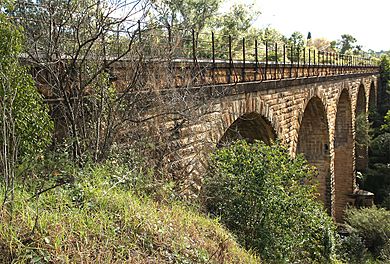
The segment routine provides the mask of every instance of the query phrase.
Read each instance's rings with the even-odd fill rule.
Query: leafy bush
[[[364,263],[367,259],[367,250],[361,237],[356,234],[352,234],[352,235],[347,236],[340,239],[340,242],[337,248],[337,254],[340,259],[347,263]]]
[[[362,146],[368,146],[371,140],[372,129],[371,126],[372,124],[369,122],[367,122],[368,118],[366,113],[360,113],[356,118],[356,129],[355,134],[356,144]]]
[[[21,28],[10,22],[11,20],[1,11],[8,6],[2,3],[0,6],[0,99],[0,108],[2,115],[0,119],[0,125],[2,133],[0,140],[1,145],[9,144],[8,148],[15,148],[20,159],[35,157],[36,154],[43,151],[51,141],[51,135],[53,127],[53,123],[48,113],[48,108],[43,102],[42,97],[35,86],[32,76],[28,73],[28,69],[19,63],[19,58],[22,51],[22,47],[23,37]]]
[[[236,234],[240,242],[248,248],[252,248],[259,252],[261,256],[270,262],[281,263],[288,263],[304,260],[308,262],[326,262],[332,257],[334,242],[334,226],[332,220],[327,214],[322,206],[316,199],[316,190],[311,183],[312,167],[300,156],[294,159],[289,156],[287,149],[279,145],[268,146],[258,141],[252,144],[242,141],[238,141],[228,147],[217,150],[211,157],[211,172],[206,180],[205,189],[206,203],[207,207],[212,214],[220,217],[223,223]]]
[[[375,193],[375,203],[390,210],[390,204],[388,204],[390,197],[390,167],[384,164],[378,163],[370,166],[364,178],[363,188],[368,191]]]
[[[390,132],[385,132],[380,134],[372,140],[369,150],[369,167],[364,178],[363,187],[366,190],[373,192],[375,195],[375,203],[383,207],[390,209]]]
[[[359,236],[364,242],[366,249],[371,253],[374,258],[381,258],[381,255],[386,255],[390,250],[389,245],[390,247],[389,239],[390,241],[390,211],[381,208],[371,207],[373,208],[354,209],[350,209],[346,211],[346,223],[350,226],[351,234],[355,236]]]
[[[370,154],[370,163],[374,164],[377,163],[390,164],[390,133],[386,132],[378,136],[371,142],[369,156]]]

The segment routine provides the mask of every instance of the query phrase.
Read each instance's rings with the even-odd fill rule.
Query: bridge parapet
[[[167,88],[172,88],[206,86],[233,84],[252,82],[262,82],[279,81],[283,80],[290,81],[316,78],[316,81],[337,78],[348,78],[353,76],[374,75],[378,74],[380,70],[379,66],[369,65],[347,65],[325,64],[272,63],[262,62],[257,63],[253,62],[233,61],[233,63],[220,60],[214,63],[209,60],[200,60],[195,62],[187,59],[175,59],[171,60],[161,60],[163,61],[146,60],[144,65],[148,73],[155,75],[155,78],[160,80],[158,89],[163,90]],[[127,60],[122,60],[112,65],[111,71],[114,75],[114,78],[120,82],[125,79]],[[169,74],[166,73],[169,68]]]
[[[267,62],[257,63],[245,63],[241,61],[236,61],[232,64],[227,62],[219,62],[214,64],[208,61],[202,61],[190,64],[180,61],[175,61],[178,72],[176,76],[180,77],[183,69],[190,70],[195,74],[193,77],[195,84],[201,85],[224,84],[245,82],[278,80],[317,77],[346,76],[360,74],[375,74],[379,73],[379,67],[377,66],[352,65],[310,64],[301,65],[296,63],[291,64],[265,63]],[[176,78],[178,88],[184,84],[180,82],[180,78]]]

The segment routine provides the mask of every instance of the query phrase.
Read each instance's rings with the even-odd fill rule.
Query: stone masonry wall
[[[193,152],[194,147],[183,150],[184,160],[188,160],[188,171],[192,171],[189,180],[192,184],[200,184],[200,178],[207,164],[207,154],[215,148],[230,126],[241,116],[251,113],[257,113],[269,122],[281,142],[289,147],[291,155],[295,156],[297,152],[299,137],[305,134],[305,131],[299,131],[303,127],[319,127],[318,120],[309,118],[306,125],[302,126],[305,110],[311,99],[315,98],[324,110],[325,126],[320,126],[321,137],[328,137],[324,142],[329,141],[329,146],[322,145],[323,149],[319,150],[322,154],[318,156],[318,150],[310,149],[310,142],[302,142],[307,146],[300,151],[305,150],[309,160],[327,175],[323,175],[320,188],[321,198],[332,215],[338,222],[342,219],[344,208],[354,200],[350,196],[355,190],[355,158],[354,133],[356,109],[359,87],[363,86],[366,99],[365,109],[368,110],[368,102],[374,102],[368,98],[370,94],[376,94],[378,76],[365,74],[353,76],[317,77],[301,79],[244,83],[210,87],[210,93],[215,94],[223,92],[223,96],[214,95],[206,107],[202,110],[206,113],[197,122],[182,128],[180,139],[182,144],[188,146],[190,142],[195,142],[201,151]],[[328,169],[321,168],[321,155],[324,160],[328,159]],[[317,153],[315,157],[310,157],[310,153]],[[375,89],[375,91],[370,93],[370,89]],[[324,195],[329,188],[328,194]],[[319,145],[315,143],[313,147]]]

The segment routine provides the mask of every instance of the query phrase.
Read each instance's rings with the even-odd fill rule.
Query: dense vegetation
[[[63,171],[57,173],[70,174],[77,179],[73,182],[43,193],[38,196],[28,188],[16,184],[14,211],[12,215],[4,208],[0,209],[0,263],[122,263],[126,262],[131,263],[260,263],[259,258],[241,248],[234,239],[217,221],[210,219],[193,209],[177,202],[170,203],[158,202],[134,191],[149,187],[145,184],[138,183],[138,188],[134,188],[137,174],[132,174],[132,170],[112,161],[97,166],[91,164],[82,169],[75,169],[70,166]],[[1,190],[0,195],[5,195]]]
[[[337,251],[339,259],[347,263],[387,263],[390,258],[390,211],[380,208],[374,208],[350,209],[346,211],[346,227],[349,235],[341,238]]]
[[[290,157],[287,150],[277,144],[268,146],[261,142],[250,144],[245,141],[238,141],[226,148],[220,149],[212,156],[212,172],[206,183],[207,206],[214,215],[219,217],[246,247],[255,249],[267,262],[278,263],[292,263],[304,260],[310,263],[319,262],[330,262],[333,256],[335,239],[334,235],[335,229],[332,220],[327,214],[322,204],[316,200],[316,192],[312,180],[313,171],[310,165],[300,156],[294,159]]]
[[[390,258],[390,169],[390,129],[390,108],[389,99],[390,61],[388,55],[381,56],[381,81],[378,93],[378,108],[369,108],[368,123],[366,114],[359,116],[357,120],[357,126],[356,137],[358,144],[368,146],[369,154],[369,160],[368,167],[366,171],[361,172],[362,177],[359,184],[361,189],[371,191],[375,196],[375,203],[377,207],[347,210],[345,220],[346,227],[349,235],[341,238],[338,250],[338,255],[340,259],[348,263],[387,263]]]
[[[369,147],[369,165],[367,171],[363,173],[364,175],[364,179],[362,183],[363,188],[372,192],[375,194],[375,200],[376,204],[388,209],[390,209],[390,129],[390,101],[389,103],[390,60],[388,56],[384,55],[381,60],[381,80],[382,90],[379,94],[379,98],[382,102],[377,109],[371,109],[369,114],[370,126],[368,129],[369,135],[368,145]]]

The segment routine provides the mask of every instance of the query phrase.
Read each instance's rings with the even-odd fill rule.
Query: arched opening
[[[375,86],[374,82],[371,82],[369,94],[369,111],[376,111],[377,105],[377,98]]]
[[[366,109],[366,96],[364,86],[360,85],[357,96],[356,106],[355,113],[355,158],[356,170],[364,172],[366,170],[368,163],[367,147],[368,143],[368,121]]]
[[[245,139],[249,142],[253,142],[255,140],[260,140],[269,145],[276,139],[276,134],[272,126],[269,121],[265,119],[262,115],[252,112],[253,113],[248,113],[241,116],[236,120],[233,123],[226,131],[219,142],[217,146],[222,146],[227,144],[230,142],[241,139]]]
[[[357,96],[356,109],[355,111],[357,115],[361,113],[366,113],[366,96],[364,86],[361,84],[359,87]]]
[[[335,206],[334,210],[336,221],[341,222],[345,208],[350,201],[349,195],[353,193],[354,185],[353,153],[352,117],[351,102],[347,91],[345,90],[341,93],[337,107],[334,146],[334,169],[335,191],[334,202],[335,200]]]
[[[321,101],[318,97],[314,97],[309,102],[304,112],[300,127],[298,136],[297,153],[303,153],[308,162],[316,167],[318,171],[317,177],[319,184],[318,190],[320,195],[319,199],[323,202],[326,208],[330,211],[330,196],[331,192],[330,185],[330,166],[329,141],[328,126],[325,109]]]

